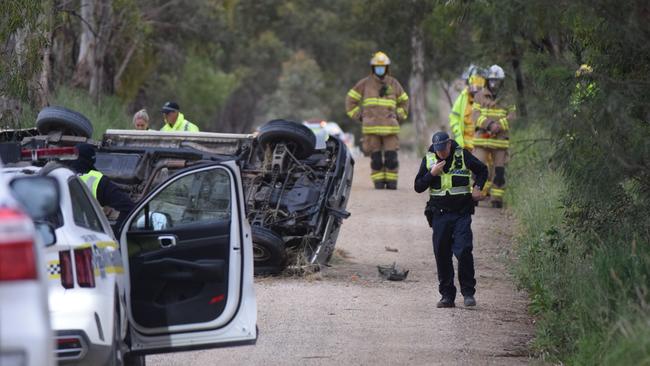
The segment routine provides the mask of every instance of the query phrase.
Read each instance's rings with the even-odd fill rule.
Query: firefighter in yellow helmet
[[[509,144],[509,137],[510,123],[515,117],[515,106],[506,99],[502,91],[505,75],[503,69],[497,65],[493,65],[488,69],[486,86],[474,98],[472,118],[475,123],[476,129],[474,140],[474,155],[486,164],[490,156],[494,167],[494,176],[490,177],[492,185],[489,191],[492,207],[501,208],[503,204],[503,197],[505,190],[505,166]]]
[[[408,113],[409,98],[400,83],[394,78],[389,75],[391,61],[384,52],[376,52],[370,61],[371,71],[370,75],[360,80],[348,93],[346,99],[346,111],[348,116],[353,119],[362,122],[363,148],[364,152],[369,153],[371,160],[371,178],[376,189],[397,189],[398,173],[398,156],[400,123],[407,119]]]
[[[472,107],[475,95],[484,88],[485,82],[484,71],[475,65],[471,65],[463,74],[462,77],[466,84],[466,86],[454,102],[451,112],[449,116],[450,128],[454,135],[454,139],[459,146],[467,150],[472,151],[474,147],[473,141],[475,130],[474,122],[472,118]]]

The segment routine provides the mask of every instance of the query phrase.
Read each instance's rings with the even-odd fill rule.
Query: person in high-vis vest
[[[474,100],[474,96],[484,87],[485,83],[484,72],[475,65],[471,65],[463,75],[466,85],[455,101],[449,116],[450,127],[455,139],[459,146],[472,152],[474,146],[473,142],[475,131],[474,121],[472,119],[472,107]]]
[[[94,165],[96,156],[95,148],[92,144],[83,143],[76,145],[78,153],[78,158],[70,164],[70,168],[78,174],[80,179],[88,188],[100,205],[109,207],[119,212],[119,215],[113,228],[116,231],[128,214],[134,207],[134,203],[130,198],[128,194],[121,189],[107,177],[95,169]]]
[[[454,284],[454,272],[452,255],[456,257],[458,264],[458,278],[465,306],[475,306],[476,285],[473,254],[473,236],[471,228],[471,216],[476,208],[474,203],[485,198],[481,191],[487,179],[487,167],[470,152],[461,147],[444,132],[439,132],[433,135],[432,144],[422,161],[414,183],[415,192],[421,193],[428,190],[430,197],[425,210],[426,217],[433,230],[432,240],[437,269],[439,285],[438,289],[442,297],[436,306],[440,308],[455,307],[456,288]]]
[[[166,102],[163,106],[161,110],[163,114],[164,124],[160,131],[171,132],[199,132],[199,127],[185,118],[184,114],[180,112],[180,106],[175,102]]]
[[[398,158],[400,122],[406,121],[408,115],[409,97],[399,82],[389,74],[390,59],[384,52],[376,52],[370,61],[371,74],[358,82],[348,93],[346,97],[346,112],[349,117],[362,123],[363,144],[362,149],[371,156],[371,178],[376,189],[397,189],[399,163]]]
[[[488,71],[486,87],[477,93],[474,99],[472,117],[476,127],[476,131],[474,139],[474,153],[484,164],[491,158],[494,168],[494,177],[490,176],[491,184],[489,191],[492,207],[501,208],[503,204],[503,198],[506,183],[505,172],[505,166],[509,144],[510,123],[515,117],[516,106],[506,101],[503,95],[499,95],[505,78],[505,74],[502,68],[497,65],[492,65]]]

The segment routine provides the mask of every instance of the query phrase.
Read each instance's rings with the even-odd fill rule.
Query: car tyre
[[[92,137],[94,130],[90,121],[81,113],[59,106],[50,106],[42,109],[39,113],[36,120],[36,125],[40,134],[47,134],[53,131],[59,131],[64,135],[68,135],[79,136],[88,138]]]
[[[292,121],[277,119],[268,122],[261,127],[257,139],[262,146],[272,145],[273,146],[278,143],[283,143],[287,144],[296,158],[300,159],[304,159],[310,156],[314,151],[316,143],[316,138],[313,132],[307,127]]]
[[[287,254],[283,239],[273,231],[264,227],[252,226],[252,234],[254,261],[254,274],[259,275],[270,275],[280,273],[284,268],[287,258]]]

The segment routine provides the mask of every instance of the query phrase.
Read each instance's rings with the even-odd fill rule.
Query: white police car
[[[41,237],[29,215],[34,215],[37,219],[40,214],[47,215],[47,210],[54,211],[58,203],[54,183],[47,179],[16,179],[11,181],[2,173],[0,164],[0,366],[52,366],[56,363],[54,358],[52,333],[47,303],[47,291],[42,262],[42,247],[47,236],[46,231]],[[23,207],[13,195],[13,190],[21,191],[27,189],[35,189],[39,190],[30,199],[30,207]]]
[[[46,248],[47,273],[49,280],[49,302],[52,327],[56,334],[57,346],[56,354],[60,364],[70,363],[87,365],[112,364],[144,364],[144,354],[252,343],[256,342],[256,304],[253,285],[253,258],[250,226],[245,218],[242,184],[237,164],[230,162],[201,164],[179,172],[163,182],[142,199],[124,223],[117,241],[102,209],[76,174],[56,163],[49,163],[43,167],[25,166],[7,167],[2,170],[10,175],[47,175],[58,180],[61,194],[60,211],[47,219],[55,229],[56,242]],[[65,147],[27,152],[34,159],[74,156],[76,149]]]

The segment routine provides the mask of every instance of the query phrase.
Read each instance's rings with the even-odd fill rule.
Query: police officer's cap
[[[172,112],[176,112],[180,111],[180,107],[179,106],[176,102],[171,101],[167,101],[163,106],[161,110],[161,112],[166,113]]]
[[[446,148],[447,144],[450,140],[450,139],[449,135],[445,132],[440,131],[440,132],[435,133],[432,138],[432,143],[435,151],[438,151],[443,150]]]

